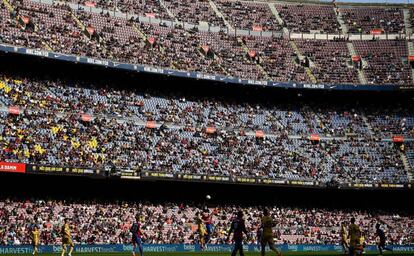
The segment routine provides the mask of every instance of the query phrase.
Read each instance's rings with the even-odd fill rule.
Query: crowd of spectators
[[[142,22],[137,18],[114,17],[112,12],[106,10],[99,13],[88,12],[87,8],[75,10],[61,2],[51,4],[36,2],[29,0],[13,0],[14,11],[10,13],[2,2],[0,25],[0,42],[26,47],[51,50],[64,53],[107,59],[129,63],[176,69],[186,71],[195,71],[213,75],[222,75],[247,79],[310,83],[313,76],[318,83],[331,84],[358,84],[362,82],[358,75],[358,65],[354,65],[347,44],[352,43],[363,64],[359,66],[365,71],[368,84],[408,86],[412,84],[411,66],[407,60],[409,53],[406,40],[394,41],[389,40],[342,42],[327,40],[293,40],[299,49],[295,49],[287,38],[258,36],[238,36],[224,30],[217,32],[202,32],[196,28],[184,29],[180,23],[171,28],[164,23],[156,24]],[[228,16],[243,21],[236,28],[258,27],[262,30],[278,30],[277,21],[272,14],[267,4],[230,2],[216,3]],[[291,5],[283,6],[276,5],[282,17],[290,17],[294,20],[302,17],[305,21],[294,21],[298,28],[314,30],[326,23],[330,25],[324,30],[338,30],[333,24],[337,23],[333,7],[324,5],[309,7]],[[204,1],[196,3],[189,1],[188,5],[200,8],[199,12],[211,17],[214,12],[208,8],[210,4]],[[319,19],[330,19],[324,22],[312,20],[303,8],[316,14],[313,9],[331,13],[330,15],[320,14]],[[247,13],[249,8],[256,10],[249,19],[239,12]],[[306,57],[305,61],[299,58],[300,52]],[[149,7],[152,1],[146,1]],[[309,66],[310,74],[305,70]],[[188,17],[189,11],[184,11]],[[216,23],[214,19],[210,21]]]
[[[404,17],[402,9],[394,8],[365,8],[341,8],[342,16],[344,20],[347,25],[349,33],[361,33],[370,34],[372,30],[379,29],[390,34],[400,33],[404,33],[405,25],[404,21]]]
[[[275,5],[278,11],[280,16],[284,22],[284,26],[288,28],[292,32],[299,33],[297,32],[306,33],[322,33],[339,34],[341,30],[334,8],[330,5],[305,5],[301,3],[297,4],[281,4]]]
[[[257,31],[280,31],[283,27],[277,22],[275,15],[271,11],[270,7],[265,3],[255,2],[229,1],[221,0],[217,0],[216,3],[220,10],[225,16],[226,20],[228,20],[235,28],[240,29],[250,30]]]
[[[30,244],[30,229],[34,223],[40,227],[40,243],[47,245],[57,245],[61,243],[60,229],[63,224],[63,218],[68,218],[73,226],[72,232],[74,244],[114,244],[118,243],[129,244],[131,240],[129,230],[137,214],[141,215],[144,235],[144,244],[169,244],[180,243],[191,244],[198,243],[198,236],[196,232],[195,213],[208,211],[213,214],[214,231],[210,243],[215,244],[225,244],[231,221],[237,211],[243,210],[249,235],[248,243],[257,244],[257,230],[260,224],[261,208],[257,206],[244,207],[230,206],[225,205],[207,208],[202,206],[171,203],[157,204],[130,202],[96,202],[41,200],[17,200],[3,199],[0,203],[0,245],[11,245]],[[352,210],[334,210],[319,208],[296,208],[271,206],[270,208],[272,218],[276,221],[276,225],[273,229],[277,244],[340,244],[340,223],[354,217],[364,233],[367,244],[375,244],[375,223],[381,223],[387,235],[387,241],[392,244],[414,244],[413,217],[407,213],[395,211],[391,212]]]
[[[393,132],[403,131],[408,136],[413,133],[412,115],[410,108],[405,110],[406,117],[386,117],[393,112],[383,109],[375,110],[363,109],[354,109],[350,106],[333,107],[330,111],[324,111],[317,105],[292,106],[283,104],[238,102],[227,101],[223,99],[188,97],[175,93],[163,95],[160,91],[149,91],[119,90],[114,87],[102,87],[98,84],[87,84],[74,80],[53,80],[25,77],[13,78],[3,76],[0,86],[0,101],[5,107],[18,106],[22,112],[18,115],[1,111],[0,132],[1,158],[6,161],[59,166],[69,166],[107,169],[112,167],[142,171],[217,175],[235,177],[261,177],[288,180],[298,180],[328,182],[335,179],[340,182],[389,183],[407,183],[407,174],[400,156],[400,148],[391,142],[381,142],[382,138],[391,138],[388,128],[393,126]],[[308,137],[313,133],[329,137],[353,135],[345,140],[324,140],[319,143],[312,143]],[[246,133],[264,131],[265,137],[261,139]],[[395,119],[403,122],[405,126],[394,126]],[[147,123],[152,121],[159,126],[147,128]],[[91,120],[84,120],[82,113],[89,115]],[[212,128],[212,132],[207,132],[207,128]],[[383,124],[377,120],[385,120]],[[369,116],[364,120],[363,115]]]
[[[226,26],[224,22],[223,18],[218,17],[215,13],[213,9],[212,9],[208,0],[188,0],[178,1],[168,0],[164,0],[166,7],[171,10],[175,17],[180,21],[187,22],[191,24],[200,24],[203,22],[205,22],[212,26],[222,27],[223,28]]]
[[[366,61],[367,65],[364,70],[369,84],[382,84],[393,85],[404,84],[404,81],[413,80],[411,64],[407,61],[403,61],[404,57],[403,57],[408,51],[407,46],[407,42],[398,40],[395,41],[372,41],[374,42],[358,41],[354,42],[355,50],[358,52],[362,59]]]

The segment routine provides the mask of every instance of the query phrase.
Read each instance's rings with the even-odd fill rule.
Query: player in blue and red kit
[[[202,216],[202,219],[206,227],[207,234],[206,235],[205,242],[206,244],[209,243],[211,236],[213,232],[213,222],[212,217],[213,219],[213,213],[210,214],[208,209],[206,209]]]
[[[248,237],[248,233],[246,229],[245,222],[243,218],[243,212],[239,211],[236,218],[232,221],[230,230],[228,236],[227,240],[229,240],[232,233],[234,233],[233,238],[234,244],[234,248],[231,255],[234,256],[236,255],[238,251],[240,252],[240,256],[244,256],[243,247],[243,232]]]
[[[141,256],[144,256],[143,248],[142,243],[142,233],[143,235],[141,228],[142,227],[141,225],[139,216],[137,214],[136,219],[136,221],[132,226],[130,230],[130,231],[132,234],[133,253],[133,256],[137,255],[136,254],[136,248],[138,247]]]

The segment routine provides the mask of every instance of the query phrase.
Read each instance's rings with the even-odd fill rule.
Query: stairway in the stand
[[[279,25],[283,26],[283,32],[286,34],[290,33],[289,32],[287,28],[285,26],[284,28],[284,23],[282,18],[280,17],[279,13],[276,8],[275,3],[268,3],[270,9],[273,14],[276,18],[277,22],[278,20]]]
[[[13,5],[7,0],[4,0],[2,1],[5,6],[9,11],[10,12],[16,12],[16,11]],[[48,51],[53,51],[53,50],[50,46],[44,39],[40,39],[41,41],[41,42]],[[33,23],[35,30],[35,32],[39,32],[39,28],[37,24],[35,23]],[[19,20],[20,18],[20,16],[17,16],[16,19]]]
[[[337,20],[340,25],[342,32],[342,34],[346,35],[348,32],[348,28],[346,24],[343,19],[341,10],[338,8],[334,8],[334,12],[336,13]]]
[[[368,84],[365,73],[364,69],[361,69],[357,68],[358,75],[359,81],[362,84]],[[347,46],[351,59],[352,57],[353,56],[358,55],[358,54],[355,49],[353,43],[349,42],[348,44],[347,42]],[[364,62],[362,59],[361,61],[364,63]]]
[[[165,9],[163,10],[166,10],[167,13],[170,17],[171,18],[177,23],[179,22],[177,18],[175,16],[171,11],[171,10],[168,9],[163,0],[158,0],[160,4],[161,7]]]
[[[209,3],[215,13],[218,17],[222,18],[225,24],[229,30],[230,31],[235,31],[235,30],[231,25],[226,19],[225,17],[220,11],[215,3],[211,0],[209,0]]]
[[[400,152],[400,156],[404,166],[404,170],[406,171],[409,183],[411,183],[413,180],[413,172],[412,167],[411,167],[407,157],[405,154],[401,153]]]
[[[408,55],[410,56],[414,56],[414,43],[411,41],[407,41]],[[413,84],[414,82],[414,70],[412,67],[411,72],[411,73]]]
[[[412,35],[413,32],[411,22],[412,17],[411,13],[409,9],[403,9],[404,22],[405,28],[405,32],[407,37],[411,35]]]
[[[292,48],[300,60],[303,60],[305,57],[301,52],[294,41],[290,41],[290,44]],[[312,73],[311,69],[308,67],[304,67],[307,74],[310,80],[313,84],[317,84],[317,80],[315,76]]]

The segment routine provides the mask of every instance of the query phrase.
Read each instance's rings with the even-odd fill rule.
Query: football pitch
[[[148,252],[143,254],[146,256],[177,256],[181,255],[186,256],[223,256],[227,255],[228,256],[232,254],[229,252]],[[285,256],[339,256],[344,254],[336,252],[287,252],[282,254]],[[83,256],[131,256],[133,253],[73,253],[72,256],[78,256],[76,255]],[[414,255],[414,252],[387,252],[383,254],[385,255],[394,256],[398,256],[402,255],[406,256],[410,255]],[[244,256],[260,256],[260,253],[256,252],[246,252]],[[39,256],[57,256],[61,254],[55,253],[53,254],[39,254]],[[379,252],[368,252],[362,255],[379,255]],[[32,254],[11,254],[17,256],[32,256]],[[266,253],[266,255],[273,256],[277,254],[271,253]]]

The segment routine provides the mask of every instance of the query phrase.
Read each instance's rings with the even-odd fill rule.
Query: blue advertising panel
[[[284,244],[277,247],[283,252],[342,252],[342,247],[339,245],[305,245],[307,244],[291,245]],[[74,252],[81,253],[118,252],[132,252],[132,245],[114,244],[110,244],[108,245],[75,245]],[[163,245],[154,244],[144,245],[144,251],[149,252],[201,252],[200,245],[172,244],[161,244]],[[28,245],[22,245],[20,246],[0,246],[0,254],[4,255],[19,254],[28,254],[32,252],[32,246]],[[208,245],[205,251],[210,252],[229,252],[233,249],[232,245]],[[39,253],[56,253],[61,252],[61,246],[48,245],[48,246],[39,246]],[[414,252],[414,245],[389,245],[394,251],[409,252]],[[255,245],[245,245],[244,247],[245,251],[252,252],[259,252],[259,246]],[[370,245],[365,248],[368,251],[377,251],[377,247],[373,245]]]
[[[290,82],[280,82],[260,80],[255,80],[243,79],[218,75],[206,74],[195,72],[191,72],[168,69],[169,68],[152,67],[136,64],[121,63],[113,61],[97,59],[89,57],[69,55],[50,52],[43,50],[28,49],[23,47],[19,47],[0,44],[0,51],[17,53],[19,54],[30,55],[52,59],[78,63],[89,64],[133,71],[165,75],[170,76],[183,77],[197,79],[208,80],[226,83],[263,86],[285,88],[308,89],[344,90],[382,91],[391,91],[400,90],[400,87],[396,85],[366,85],[344,84],[337,84],[333,85],[325,84],[309,84]]]

